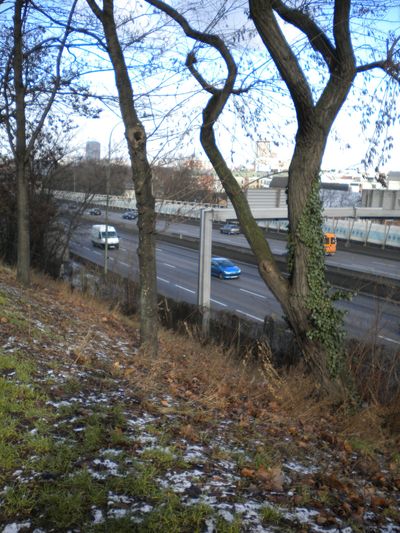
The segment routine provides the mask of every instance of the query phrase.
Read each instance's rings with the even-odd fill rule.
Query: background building
[[[86,144],[86,159],[89,160],[100,160],[100,151],[101,147],[99,142],[95,141],[88,141]]]

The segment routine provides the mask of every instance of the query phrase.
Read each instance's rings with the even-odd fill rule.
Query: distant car
[[[93,208],[89,210],[89,214],[92,215],[101,215],[101,210],[98,208]]]
[[[133,210],[129,211],[126,211],[122,216],[123,219],[131,220],[135,220],[138,216],[138,212]]]
[[[225,234],[233,235],[237,235],[240,234],[240,229],[238,225],[234,224],[224,224],[220,229],[220,233]]]
[[[230,260],[222,257],[212,257],[211,264],[211,274],[221,279],[231,279],[238,278],[241,273],[241,269]]]
[[[78,204],[76,202],[72,202],[68,204],[68,208],[72,210],[74,210],[78,208]]]

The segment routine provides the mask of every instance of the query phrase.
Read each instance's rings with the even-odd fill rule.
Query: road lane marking
[[[157,279],[164,282],[168,284],[170,284],[170,281],[165,279],[158,276],[157,275]]]
[[[104,253],[102,253],[98,251],[93,251],[93,253],[99,255],[104,256]]]
[[[263,299],[267,299],[266,296],[258,294],[254,292],[241,288],[239,290],[241,291],[249,294]]]
[[[130,266],[131,265],[125,262],[120,261],[120,264],[126,266],[128,269]]]
[[[191,293],[194,294],[195,294],[195,291],[182,286],[177,284],[175,284],[176,287]]]
[[[126,248],[121,247],[120,250],[124,252],[127,252],[129,250]]]
[[[173,265],[167,263],[163,263],[164,265],[173,269],[176,269],[176,267],[177,266]]]
[[[384,336],[380,335],[378,335],[378,337],[387,341],[390,342],[397,344],[400,344],[400,341],[398,341],[394,339]]]
[[[248,317],[256,320],[261,322],[265,322],[263,321],[265,320],[258,317],[245,312],[239,309],[235,309],[235,311],[244,315]]]
[[[224,307],[227,307],[227,304],[224,303],[217,300],[211,298],[210,301],[211,301],[215,303]]]
[[[160,248],[156,247],[156,251],[162,252],[163,250]]]

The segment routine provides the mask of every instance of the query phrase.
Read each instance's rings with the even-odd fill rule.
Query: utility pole
[[[108,232],[109,210],[109,194],[111,174],[111,148],[112,136],[115,129],[120,123],[120,121],[114,125],[110,132],[108,146],[108,159],[106,173],[106,203],[105,220],[106,236],[104,250],[104,275],[106,276],[108,272]]]
[[[110,144],[109,146],[109,155],[107,168],[106,175],[106,201],[105,222],[106,236],[104,248],[104,275],[106,276],[108,272],[108,222],[109,218],[108,214],[109,208],[109,197],[110,175]]]
[[[198,287],[198,305],[202,312],[202,331],[204,336],[208,336],[209,332],[210,312],[211,275],[211,260],[212,238],[212,221],[213,209],[211,208],[201,209],[200,226],[200,247],[199,264]]]

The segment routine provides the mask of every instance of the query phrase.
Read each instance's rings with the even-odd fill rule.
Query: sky
[[[244,166],[250,169],[254,166],[256,154],[257,139],[266,140],[273,143],[278,141],[280,145],[273,148],[279,159],[289,162],[293,147],[293,141],[295,133],[294,125],[284,125],[285,114],[289,114],[287,103],[280,104],[278,97],[267,94],[265,98],[276,98],[266,116],[265,127],[262,121],[254,125],[254,130],[249,124],[250,136],[242,129],[241,119],[230,114],[225,114],[224,119],[216,128],[219,135],[219,145],[229,164],[234,167]],[[342,170],[351,169],[363,171],[362,161],[368,146],[367,134],[363,132],[356,115],[349,116],[344,109],[338,116],[328,141],[322,165],[322,169],[333,169]],[[100,119],[90,120],[78,120],[79,126],[75,133],[74,144],[79,152],[83,153],[87,141],[95,140],[101,143],[101,157],[107,157],[110,140],[112,153],[127,157],[123,135],[123,127],[117,111],[104,110]],[[170,149],[169,157],[192,156],[203,160],[207,160],[199,143],[200,106],[205,100],[204,95],[192,96],[191,104],[193,110],[184,116],[180,114],[168,124],[168,133],[173,136],[171,132],[179,129],[178,124],[191,122],[192,135],[186,135],[174,146],[172,142],[163,146],[163,141],[158,138],[153,141],[151,136],[148,146],[151,158],[158,158],[162,149]],[[380,171],[400,170],[400,129],[398,125],[393,131],[393,147],[390,160],[380,166]],[[94,73],[92,80],[99,91],[111,94],[115,92],[112,73],[100,75]],[[390,14],[392,23],[383,26],[384,31],[400,28],[400,7]],[[269,126],[275,123],[277,129],[284,132],[286,138],[277,135]],[[256,56],[264,49],[257,44],[251,45]],[[354,101],[357,97],[357,90],[361,90],[356,80],[354,93],[349,99]],[[242,50],[239,62],[249,53],[249,47]],[[147,132],[151,134],[154,124],[145,122]],[[183,49],[189,44],[182,44],[181,59],[186,53]],[[400,98],[397,104],[400,110]]]

